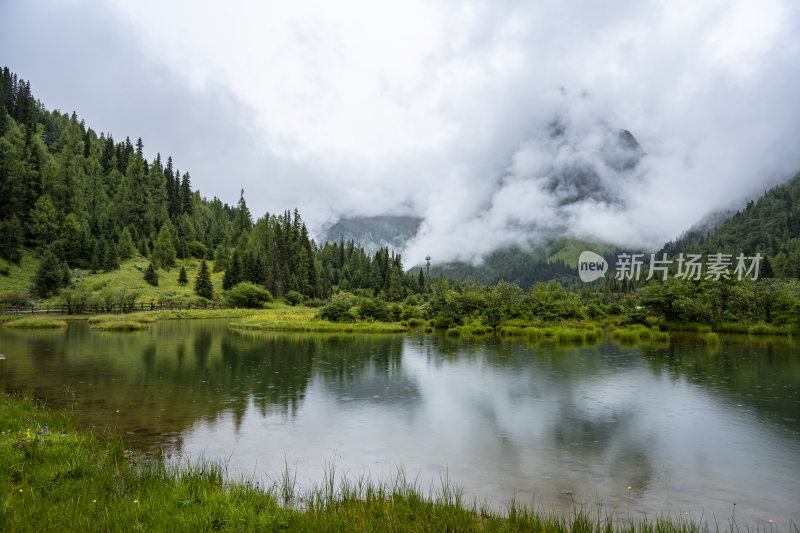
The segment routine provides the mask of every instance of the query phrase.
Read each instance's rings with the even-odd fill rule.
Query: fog
[[[117,1],[106,6],[77,0],[66,3],[30,2],[0,6],[0,61],[31,82],[34,93],[49,107],[76,112],[97,130],[112,132],[117,140],[142,136],[147,155],[172,155],[180,170],[189,170],[201,193],[234,203],[242,187],[253,214],[298,207],[314,232],[341,216],[414,215],[424,218],[420,232],[404,253],[407,266],[430,254],[437,260],[474,260],[498,246],[535,244],[553,236],[570,235],[633,247],[656,248],[712,212],[737,206],[800,170],[800,151],[794,135],[800,124],[800,46],[797,5],[789,1],[563,2],[346,2],[248,3]]]

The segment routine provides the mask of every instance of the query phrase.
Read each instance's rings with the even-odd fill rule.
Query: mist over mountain
[[[274,213],[296,205],[315,236],[343,218],[404,214],[425,220],[403,254],[406,264],[420,263],[426,256],[477,263],[493,250],[517,247],[523,251],[560,234],[653,251],[710,213],[735,207],[790,177],[800,166],[800,148],[797,143],[800,44],[800,5],[789,0],[675,3],[654,1],[572,5],[556,1],[491,3],[470,0],[365,4],[356,2],[238,3],[228,10],[206,0],[165,4],[157,1],[61,4],[35,0],[0,5],[0,47],[13,71],[36,82],[37,92],[51,107],[75,111],[100,131],[135,132],[147,140],[145,158],[154,160],[156,146],[192,170],[194,185],[232,205],[243,187],[252,211]]]
[[[369,253],[373,254],[381,248],[387,247],[394,250],[403,251],[408,241],[416,235],[422,221],[420,218],[408,216],[375,216],[373,217],[360,217],[342,218],[332,225],[324,230],[320,238],[322,243],[326,242],[351,241],[365,249]]]

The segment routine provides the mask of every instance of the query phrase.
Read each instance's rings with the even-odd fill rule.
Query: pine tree
[[[241,282],[243,278],[241,264],[241,260],[237,249],[235,249],[223,276],[223,280],[222,285],[224,290],[229,290],[236,285]]]
[[[0,222],[0,256],[14,263],[19,263],[22,255],[20,250],[23,240],[23,231],[18,218],[14,215],[6,220]]]
[[[68,285],[70,280],[69,273],[66,263],[58,258],[51,247],[47,247],[45,251],[35,276],[35,283],[36,293],[41,297],[45,298],[62,287]]]
[[[187,273],[184,266],[182,266],[179,275],[178,279],[178,283],[183,286],[184,285],[188,284],[188,280]]]
[[[117,250],[116,246],[112,240],[106,244],[103,260],[103,270],[109,271],[119,269],[119,259]]]
[[[183,176],[180,185],[180,191],[181,213],[192,215],[192,195],[190,177],[189,173],[187,171]]]
[[[120,235],[118,245],[118,251],[120,258],[124,259],[128,259],[133,256],[136,250],[133,244],[133,240],[130,233],[129,229],[125,227]]]
[[[201,267],[196,279],[194,289],[196,294],[209,300],[213,299],[213,288],[207,264],[204,259],[201,263]]]
[[[157,240],[152,251],[152,259],[158,267],[167,270],[172,267],[175,263],[177,253],[173,244],[173,229],[170,223],[166,222],[160,229]]]
[[[159,277],[157,272],[152,261],[144,271],[144,280],[151,285],[157,287],[159,283]]]
[[[236,213],[236,217],[234,221],[234,240],[236,240],[240,237],[242,233],[248,230],[252,227],[252,219],[244,198],[244,189],[241,189],[240,196]]]

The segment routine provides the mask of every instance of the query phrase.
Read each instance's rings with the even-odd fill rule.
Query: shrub
[[[225,303],[230,307],[257,308],[263,307],[263,303],[272,302],[273,298],[270,292],[262,287],[249,282],[241,282],[236,285],[225,293]]]
[[[359,317],[365,319],[372,319],[382,321],[388,321],[391,317],[391,313],[389,308],[384,301],[378,298],[370,298],[366,299],[362,299],[359,303],[358,312]]]
[[[303,302],[303,298],[302,294],[295,290],[291,290],[286,293],[285,297],[288,302],[293,306],[294,306]]]
[[[198,241],[192,241],[187,244],[187,251],[190,255],[201,259],[205,258],[207,253],[207,249],[205,245]]]
[[[25,294],[20,291],[6,291],[0,294],[0,305],[7,306],[15,306],[24,307],[30,305],[30,300]]]
[[[604,318],[606,316],[606,312],[600,304],[596,303],[590,303],[586,308],[585,312],[587,317],[594,319]]]
[[[350,322],[355,321],[357,317],[351,310],[355,303],[355,296],[345,292],[341,292],[333,296],[330,303],[321,308],[317,316],[320,318],[337,322]]]

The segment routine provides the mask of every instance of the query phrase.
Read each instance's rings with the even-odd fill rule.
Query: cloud
[[[420,234],[405,253],[409,264],[425,257],[475,259],[499,245],[525,245],[562,233],[607,240],[626,246],[657,247],[711,211],[732,206],[800,170],[800,151],[793,136],[799,124],[800,46],[797,6],[787,0],[684,1],[536,2],[335,2],[158,2],[146,0],[136,3],[116,1],[108,9],[77,1],[65,8],[50,3],[4,7],[2,47],[44,94],[45,103],[69,101],[89,123],[111,128],[115,136],[142,135],[146,145],[171,153],[203,192],[233,202],[242,186],[255,213],[298,207],[314,229],[341,215],[415,214],[425,218]],[[618,134],[629,130],[641,146],[634,165]],[[48,39],[26,38],[22,28],[40,26]]]

